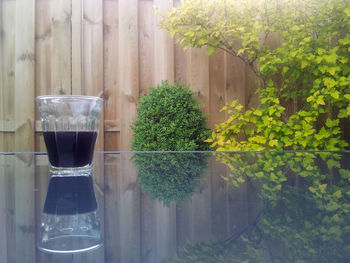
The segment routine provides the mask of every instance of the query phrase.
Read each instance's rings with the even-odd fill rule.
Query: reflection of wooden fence
[[[256,193],[249,183],[245,183],[239,188],[231,187],[220,177],[228,172],[226,166],[216,162],[213,158],[209,160],[209,166],[195,192],[189,200],[176,204],[172,203],[169,208],[149,199],[148,194],[140,191],[137,181],[137,174],[130,159],[131,155],[124,154],[105,155],[96,154],[95,163],[104,167],[104,173],[95,172],[94,176],[96,196],[98,200],[105,241],[104,248],[86,254],[74,256],[70,255],[53,255],[44,254],[35,250],[36,230],[40,225],[41,214],[46,195],[49,180],[46,156],[36,156],[34,166],[34,159],[24,164],[23,160],[30,155],[16,155],[0,156],[0,233],[2,240],[0,244],[1,262],[8,263],[13,262],[42,263],[61,262],[70,263],[91,262],[126,263],[130,262],[141,263],[141,257],[144,263],[156,263],[171,256],[188,241],[195,242],[205,241],[214,236],[223,239],[228,238],[228,233],[237,233],[246,227],[248,223],[254,221],[259,211],[260,204],[257,200]]]
[[[218,110],[227,102],[237,97],[243,104],[248,104],[250,89],[254,85],[250,73],[240,61],[220,51],[208,58],[204,49],[190,49],[185,52],[169,37],[168,33],[158,29],[159,16],[154,14],[153,5],[157,4],[161,12],[165,12],[177,4],[178,0],[84,0],[80,1],[66,0],[17,0],[7,1],[1,0],[0,8],[0,151],[45,151],[41,136],[39,118],[34,101],[35,96],[46,94],[84,94],[102,96],[105,101],[98,150],[128,150],[131,133],[129,126],[136,114],[137,97],[147,93],[148,87],[166,79],[173,82],[175,78],[190,84],[205,112],[210,114],[210,125],[221,122],[226,116]]]

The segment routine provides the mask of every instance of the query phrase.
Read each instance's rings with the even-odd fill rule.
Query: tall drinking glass
[[[81,176],[90,174],[95,144],[98,135],[100,115],[102,99],[97,97],[89,96],[61,95],[45,95],[36,98],[40,114],[44,140],[47,149],[50,167],[50,174],[53,176],[70,176],[74,175]]]

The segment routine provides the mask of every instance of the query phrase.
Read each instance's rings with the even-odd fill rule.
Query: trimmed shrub
[[[137,151],[184,151],[205,150],[209,150],[209,144],[204,142],[211,134],[210,130],[206,123],[206,116],[200,110],[200,105],[195,99],[192,92],[182,84],[177,83],[170,85],[167,81],[163,81],[161,86],[154,87],[150,87],[149,94],[140,98],[138,109],[138,115],[133,125],[134,136],[132,142],[132,150]]]

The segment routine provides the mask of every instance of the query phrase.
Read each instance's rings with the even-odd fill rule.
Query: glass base
[[[49,165],[50,175],[53,177],[61,177],[80,176],[90,176],[92,172],[92,165],[87,165],[83,167],[55,167],[51,165]]]
[[[63,236],[55,238],[48,240],[43,244],[38,244],[37,246],[38,250],[47,253],[70,254],[77,253],[81,253],[89,251],[94,250],[101,247],[102,245],[101,239],[95,237],[83,236],[72,236],[66,235],[68,236]]]

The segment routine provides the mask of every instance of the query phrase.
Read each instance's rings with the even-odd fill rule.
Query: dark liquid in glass
[[[93,188],[92,176],[74,176],[70,177],[52,177],[50,181],[44,207],[44,213],[50,214],[65,215],[71,215],[76,214],[94,212],[97,208],[97,204]]]
[[[82,167],[91,164],[93,156],[94,148],[97,136],[97,132],[91,131],[76,131],[47,131],[43,133],[44,139],[48,153],[49,160],[52,166],[57,167]]]

